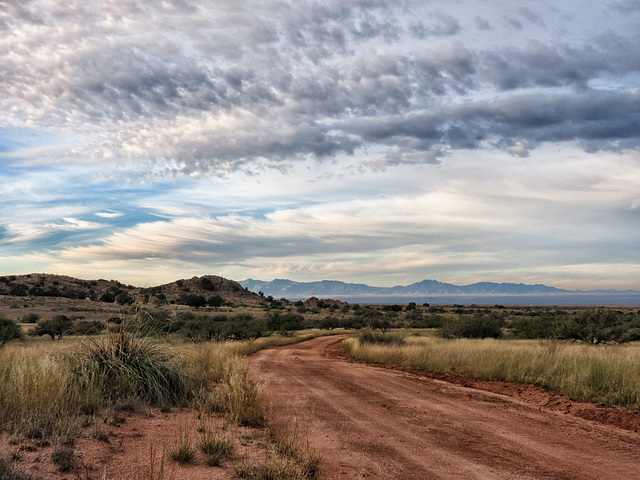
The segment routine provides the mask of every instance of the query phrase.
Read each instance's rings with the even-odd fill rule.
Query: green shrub
[[[17,339],[21,339],[23,336],[20,326],[14,321],[10,319],[0,317],[0,350],[7,342]]]
[[[36,313],[28,313],[30,314],[26,314],[22,319],[22,323],[37,323],[40,319],[40,315]]]
[[[519,317],[514,319],[510,324],[511,336],[518,339],[549,339],[554,338],[555,317],[544,316],[542,317]]]
[[[96,335],[102,332],[106,327],[105,323],[98,321],[80,321],[73,324],[67,331],[67,335]]]
[[[227,320],[227,316],[219,315],[213,318],[205,315],[193,316],[184,324],[181,331],[186,337],[195,342],[200,341],[209,341],[223,338],[224,324]]]
[[[277,331],[284,334],[297,330],[302,330],[304,327],[304,317],[298,313],[290,312],[283,313],[278,310],[273,310],[268,315],[269,319],[267,325],[269,330],[273,331]]]
[[[556,338],[565,339],[581,340],[587,343],[598,344],[604,342],[617,342],[622,338],[625,328],[620,328],[624,321],[622,316],[617,312],[606,309],[591,309],[578,313],[572,316],[566,317],[556,324],[555,330]]]
[[[489,314],[476,314],[472,316],[462,316],[458,318],[447,319],[438,330],[439,334],[444,338],[500,338],[502,335],[502,328],[505,323],[501,316]]]
[[[267,334],[268,332],[267,322],[262,319],[256,319],[250,314],[239,314],[230,318],[226,324],[222,335],[222,339],[229,340],[246,340],[258,338]]]
[[[402,345],[405,343],[405,339],[402,335],[394,333],[388,333],[378,332],[367,329],[360,332],[357,336],[358,340],[362,343],[376,344],[395,345]]]

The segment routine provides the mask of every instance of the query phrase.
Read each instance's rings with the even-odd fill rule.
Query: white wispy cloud
[[[99,217],[106,218],[117,218],[123,216],[123,213],[119,212],[98,212],[94,214]]]

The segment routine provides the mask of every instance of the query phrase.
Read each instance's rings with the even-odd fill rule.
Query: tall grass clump
[[[23,348],[7,346],[0,353],[0,430],[37,439],[43,439],[58,435],[64,436],[75,426],[68,419],[79,413],[84,403],[83,393],[74,381],[62,354],[48,351],[42,344]]]
[[[85,343],[79,351],[70,357],[72,372],[81,386],[85,391],[97,394],[102,402],[110,402],[125,398],[138,398],[154,404],[175,404],[186,400],[191,394],[193,386],[192,380],[184,370],[177,356],[167,352],[167,345],[162,344],[149,337],[141,337],[132,332],[123,330],[109,333],[102,339]]]
[[[206,413],[214,411],[226,412],[232,422],[247,426],[263,426],[266,420],[265,397],[264,386],[250,379],[248,373],[248,363],[243,357],[261,349],[274,345],[278,345],[300,341],[300,338],[274,336],[246,341],[230,341],[218,343],[211,343],[202,347],[198,354],[190,363],[192,370],[192,375],[200,381],[202,385],[196,399],[199,409]]]
[[[615,406],[640,410],[640,347],[633,345],[591,345],[575,343],[566,343],[552,340],[540,341],[477,339],[462,339],[450,340],[431,337],[409,337],[405,346],[393,346],[363,343],[356,338],[347,339],[343,345],[348,354],[356,359],[377,364],[393,364],[430,372],[461,374],[484,380],[496,380],[534,384],[565,395],[576,401],[587,401],[609,406]]]

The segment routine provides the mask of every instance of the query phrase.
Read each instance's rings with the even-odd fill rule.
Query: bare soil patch
[[[93,425],[85,427],[73,446],[44,443],[36,439],[17,439],[4,435],[0,437],[0,456],[11,459],[15,468],[38,479],[57,480],[69,479],[96,480],[224,480],[235,478],[234,467],[241,462],[254,463],[264,463],[270,435],[267,430],[226,425],[222,416],[208,416],[204,419],[198,418],[192,409],[174,409],[165,413],[155,409],[151,416],[144,412],[111,412],[97,418]],[[186,431],[196,449],[201,435],[198,431],[203,425],[212,431],[229,434],[234,444],[236,453],[233,460],[225,461],[218,467],[208,466],[204,455],[198,450],[193,461],[187,464],[181,464],[170,460],[169,453]],[[53,460],[55,452],[65,448],[73,448],[72,463],[70,469],[62,472]],[[105,436],[95,434],[101,431]]]
[[[250,358],[251,374],[257,379],[267,381],[274,414],[296,418],[305,428],[310,447],[322,455],[321,478],[330,479],[554,479],[573,480],[638,478],[640,470],[640,437],[632,421],[626,426],[626,413],[566,401],[539,388],[498,382],[479,382],[461,378],[430,378],[422,374],[349,362],[336,356],[336,345],[345,337],[323,337],[299,344],[262,351]]]

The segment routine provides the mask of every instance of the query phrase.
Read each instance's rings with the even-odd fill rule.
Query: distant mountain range
[[[530,285],[519,283],[504,283],[480,282],[463,286],[431,280],[425,280],[405,286],[383,287],[377,287],[368,285],[325,280],[316,282],[297,282],[285,279],[278,279],[270,281],[249,279],[238,282],[244,287],[253,292],[262,292],[266,295],[291,300],[306,299],[313,296],[320,297],[343,298],[367,298],[371,299],[397,297],[399,302],[404,296],[408,301],[413,297],[417,298],[438,297],[454,297],[450,299],[455,301],[455,297],[504,297],[515,296],[520,297],[535,296],[539,297],[578,296],[609,296],[613,297],[622,296],[640,297],[640,291],[628,290],[567,290],[540,284]]]

